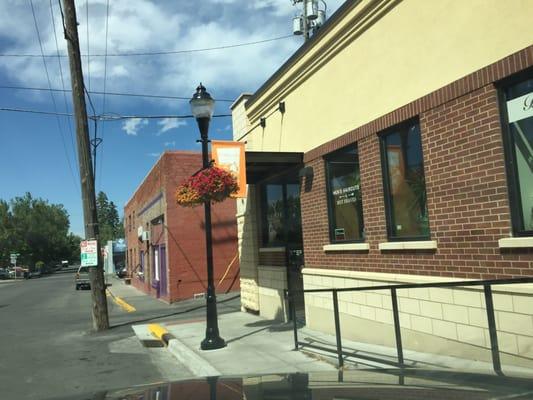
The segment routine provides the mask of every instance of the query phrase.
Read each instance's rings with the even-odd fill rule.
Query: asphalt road
[[[139,297],[134,305],[138,311],[128,314],[109,300],[109,306],[111,329],[103,333],[93,333],[90,311],[90,291],[75,291],[72,271],[19,282],[8,281],[0,283],[0,397],[7,399],[44,399],[99,392],[138,385],[169,381],[191,377],[191,373],[171,356],[165,348],[147,348],[142,346],[134,335],[131,324],[139,322],[202,318],[206,314],[201,301],[193,300],[170,306],[146,296]],[[219,307],[221,313],[234,311],[238,306],[238,299],[233,299]]]

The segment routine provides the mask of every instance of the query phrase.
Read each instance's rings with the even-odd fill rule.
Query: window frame
[[[524,218],[522,214],[522,201],[520,193],[520,187],[517,167],[515,142],[511,130],[509,126],[508,115],[506,90],[512,86],[529,79],[533,79],[533,68],[529,68],[495,83],[498,95],[499,116],[500,121],[504,154],[504,158],[508,197],[511,221],[512,232],[514,237],[533,237],[533,230],[521,230],[520,227]]]
[[[418,125],[420,136],[420,140],[422,145],[422,130],[421,130],[419,117],[417,116],[390,127],[382,131],[377,134],[379,142],[381,164],[382,180],[386,224],[387,240],[391,242],[414,241],[422,241],[431,240],[431,230],[429,224],[429,214],[428,217],[428,235],[410,236],[401,236],[403,237],[394,236],[393,225],[393,220],[394,216],[390,188],[390,181],[389,166],[386,145],[384,140],[387,136],[408,128],[414,125]],[[424,184],[426,192],[426,208],[428,208],[427,199],[426,175],[423,150],[422,148],[422,155],[424,175]]]
[[[329,238],[330,244],[364,243],[366,240],[364,217],[364,212],[361,205],[360,210],[358,210],[362,224],[362,234],[360,239],[336,240],[334,232],[333,221],[334,217],[333,212],[331,191],[330,176],[331,178],[330,164],[334,163],[339,164],[350,164],[347,162],[332,162],[332,158],[351,148],[355,149],[357,157],[357,164],[359,167],[359,175],[361,175],[359,160],[359,155],[357,143],[354,143],[336,150],[324,156],[324,163],[326,183],[326,192],[328,216],[328,222]],[[361,181],[359,184],[359,190],[361,193]]]

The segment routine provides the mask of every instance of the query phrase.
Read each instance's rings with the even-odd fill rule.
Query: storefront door
[[[298,167],[282,175],[270,178],[262,182],[260,186],[261,198],[261,225],[262,247],[285,248],[285,263],[287,274],[287,285],[292,294],[289,304],[289,317],[292,318],[292,310],[294,306],[298,320],[305,320],[304,295],[300,292],[303,288],[303,280],[301,270],[303,266],[303,247],[301,223],[300,198],[300,184],[298,174]]]

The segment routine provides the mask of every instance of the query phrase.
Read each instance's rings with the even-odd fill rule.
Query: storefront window
[[[364,239],[364,229],[359,167],[357,149],[354,147],[349,147],[336,152],[326,157],[328,202],[329,208],[330,238],[331,242],[340,242],[359,241]]]
[[[299,183],[275,183],[267,183],[262,185],[262,202],[261,206],[262,222],[262,240],[263,246],[267,247],[284,246],[289,243],[301,243],[300,187]]]
[[[381,136],[381,147],[384,183],[385,204],[387,220],[388,237],[393,240],[426,239],[430,237],[428,214],[426,200],[426,193],[420,130],[418,122],[404,125]]]
[[[508,87],[504,90],[506,112],[504,117],[507,127],[504,131],[506,146],[507,165],[510,197],[514,233],[519,236],[533,235],[533,76],[528,79],[523,80]]]

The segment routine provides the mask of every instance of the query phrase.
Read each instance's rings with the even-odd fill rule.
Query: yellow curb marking
[[[107,288],[106,291],[107,296],[111,297],[115,303],[121,307],[124,311],[129,312],[133,312],[137,309],[125,301],[121,298],[113,295]]]
[[[160,340],[162,340],[162,337],[163,335],[168,333],[168,331],[162,326],[158,324],[149,324],[148,326],[148,330],[156,337]]]

